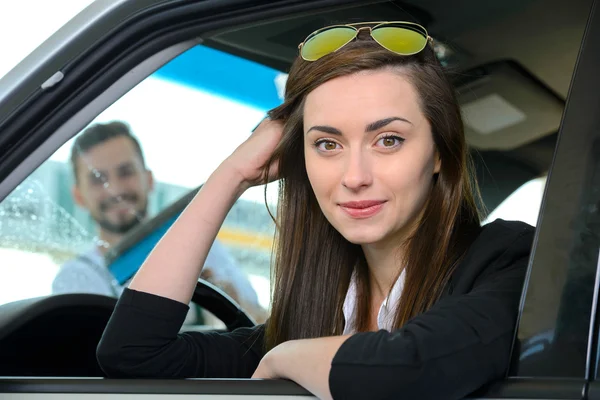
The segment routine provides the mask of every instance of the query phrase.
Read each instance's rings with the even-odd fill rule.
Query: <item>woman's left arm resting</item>
[[[351,335],[288,341],[276,347],[265,355],[252,378],[269,379],[275,379],[279,378],[292,380],[305,388],[322,400],[332,399],[329,388],[329,377],[333,358],[341,346]]]
[[[522,289],[528,263],[532,234],[524,234],[511,245],[489,256],[467,261],[460,277],[453,287],[453,294],[443,297],[430,310],[415,317],[398,330],[358,333],[347,339],[333,357],[329,381],[331,395],[335,399],[379,399],[396,398],[425,400],[432,399],[461,399],[487,384],[504,377],[508,366]]]

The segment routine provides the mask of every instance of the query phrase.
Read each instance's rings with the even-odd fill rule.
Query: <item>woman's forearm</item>
[[[223,164],[213,173],[177,220],[152,251],[130,284],[129,288],[169,298],[186,304],[190,302],[195,287],[208,253],[225,218],[234,203],[246,188],[243,179],[232,169]]]
[[[272,379],[282,378],[292,380],[305,388],[322,400],[331,399],[331,394],[329,386],[329,377],[333,358],[341,346],[351,335],[327,337],[320,338],[296,340],[285,342],[271,350],[262,361],[252,378]]]

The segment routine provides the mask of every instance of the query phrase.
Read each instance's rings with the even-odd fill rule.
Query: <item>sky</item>
[[[94,1],[92,0],[60,0],[56,1],[36,0],[20,0],[16,1],[0,1],[0,48],[2,48],[2,56],[0,60],[0,78],[14,67],[24,58],[73,17]]]

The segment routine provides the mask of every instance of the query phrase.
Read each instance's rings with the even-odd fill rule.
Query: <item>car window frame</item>
[[[581,129],[575,132],[580,136],[591,135],[595,132],[600,132],[600,117],[595,109],[589,108],[594,104],[599,106],[598,94],[600,90],[600,78],[594,70],[594,66],[600,65],[600,2],[595,0],[586,32],[585,45],[582,50],[578,64],[579,73],[574,79],[573,86],[576,93],[575,78],[580,80],[579,85],[584,86],[586,90],[580,89],[583,93],[579,93],[578,103],[579,107],[572,111],[573,119],[580,118]],[[584,397],[591,400],[600,400],[600,255],[596,259],[596,278],[594,282],[594,293],[589,330],[589,340],[586,369],[587,384],[584,390]],[[600,171],[600,134],[596,133],[594,142],[589,146],[592,157],[588,155],[585,186],[586,194],[598,205],[598,182]],[[600,233],[594,231],[596,242]],[[582,210],[580,214],[584,214],[587,210]],[[595,99],[592,93],[596,93]],[[596,193],[592,193],[595,187]],[[588,211],[588,215],[593,213]],[[596,209],[595,214],[599,213]]]
[[[586,273],[594,279],[576,282],[569,258],[553,257],[552,270],[565,278],[553,291],[540,289],[546,284],[544,273],[548,274],[548,257],[563,251],[571,251],[568,245],[575,241],[580,233],[571,223],[581,214],[579,201],[570,201],[581,193],[585,195],[588,182],[582,178],[587,172],[586,157],[581,155],[589,144],[583,141],[594,133],[594,128],[600,128],[600,116],[593,106],[600,104],[600,79],[594,71],[600,64],[600,15],[599,2],[595,0],[592,4],[572,79],[560,128],[553,160],[548,176],[539,215],[532,253],[524,286],[511,360],[511,366],[506,383],[521,381],[545,383],[572,385],[565,395],[578,398],[586,394],[595,356],[592,350],[596,344],[593,335],[597,311],[599,272],[597,265],[586,266]],[[585,356],[581,358],[561,358],[564,371],[555,377],[541,363],[533,364],[523,373],[519,359],[525,355],[518,336],[529,326],[536,324],[540,314],[556,311],[557,321],[561,318],[559,312],[573,312],[574,306],[568,298],[562,296],[555,310],[549,310],[547,303],[560,291],[576,283],[577,289],[587,291],[577,311],[591,322],[576,327],[577,335],[586,338]],[[569,351],[569,347],[562,348],[546,345],[540,335],[540,354],[544,355],[546,362],[559,359],[559,351]]]

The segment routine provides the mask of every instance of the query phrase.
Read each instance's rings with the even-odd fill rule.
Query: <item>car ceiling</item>
[[[463,69],[500,59],[515,59],[559,95],[566,98],[570,81],[592,0],[497,0],[484,2],[476,0],[453,0],[450,7],[448,0],[402,0],[404,1],[370,2],[363,6],[322,11],[314,14],[267,22],[225,33],[212,37],[215,41],[243,49],[249,49],[257,55],[264,55],[271,65],[287,68],[297,54],[297,45],[311,32],[328,24],[353,21],[380,20],[410,20],[424,24],[434,38],[439,39],[466,54],[459,68]]]
[[[463,110],[477,103],[474,113],[483,115],[490,120],[510,119],[510,114],[493,115],[500,109],[496,103],[487,104],[488,115],[480,110],[483,103],[478,101],[497,94],[516,109],[517,117],[512,126],[484,133],[465,115],[466,126],[465,133],[473,153],[484,201],[489,209],[493,209],[513,191],[528,180],[546,174],[551,162],[567,94],[592,0],[498,0],[492,1],[464,0],[402,0],[404,1],[367,2],[360,6],[321,10],[308,14],[270,21],[264,21],[232,31],[215,33],[206,41],[206,45],[240,55],[285,71],[297,55],[297,45],[311,32],[326,25],[355,21],[409,20],[423,24],[435,40],[442,43],[452,54],[447,60],[450,73],[454,78]]]

